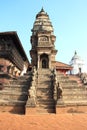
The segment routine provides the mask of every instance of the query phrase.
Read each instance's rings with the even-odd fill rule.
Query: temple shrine
[[[31,46],[30,54],[31,58],[31,63],[28,59],[21,43],[16,32],[4,32],[0,33],[0,112],[6,112],[22,114],[37,114],[37,113],[41,114],[46,113],[57,113],[55,114],[64,113],[76,113],[76,112],[80,113],[87,112],[87,92],[86,88],[82,82],[81,83],[80,77],[74,77],[70,75],[66,75],[68,71],[72,71],[73,67],[70,65],[55,60],[56,55],[58,51],[55,47],[55,43],[56,37],[54,34],[54,30],[48,14],[43,10],[43,7],[39,13],[37,13],[35,21],[33,25],[32,32],[32,34],[30,38]]]

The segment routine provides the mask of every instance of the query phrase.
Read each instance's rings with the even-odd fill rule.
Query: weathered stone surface
[[[62,107],[62,110],[64,106],[65,107],[67,108],[67,106],[72,106],[73,104],[74,107],[79,106],[79,107],[83,105],[84,107],[84,105],[87,106],[87,91],[84,86],[78,86],[78,83],[75,81],[71,80],[62,74],[59,74],[58,72],[57,76],[57,80],[61,83],[62,83],[62,98],[60,98],[57,100],[57,104],[56,109],[59,107],[61,107],[60,110]],[[64,78],[64,82],[63,80]]]
[[[0,76],[3,78],[4,77],[7,82],[4,82],[3,85],[3,90],[1,86],[0,93],[0,109],[2,106],[6,106],[5,112],[6,110],[10,112],[10,107],[11,108],[14,110],[12,112],[18,113],[19,111],[19,106],[20,108],[20,113],[23,112],[23,114],[24,114],[26,102],[28,98],[28,90],[30,86],[31,80],[31,73],[29,76],[29,72],[27,76],[27,74],[23,76],[17,78],[13,78],[4,74],[4,76]],[[15,108],[16,106],[16,110]],[[9,109],[7,109],[8,107]],[[14,111],[15,110],[17,111]]]

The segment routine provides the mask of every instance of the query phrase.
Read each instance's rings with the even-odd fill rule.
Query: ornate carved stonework
[[[56,38],[53,33],[54,29],[53,31],[53,27],[50,21],[48,14],[42,9],[36,16],[36,19],[33,26],[31,40],[32,49],[30,51],[31,56],[32,60],[31,59],[32,66],[36,66],[38,68],[52,68],[53,66],[52,67],[52,62],[56,61],[55,60],[55,56],[57,52],[57,50],[55,50],[55,48],[54,43]],[[44,56],[44,57],[42,56],[43,54]]]

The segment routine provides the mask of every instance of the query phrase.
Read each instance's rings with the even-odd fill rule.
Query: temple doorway
[[[40,57],[41,64],[40,62],[41,65],[41,68],[49,68],[49,59],[47,54],[42,54]]]
[[[81,75],[82,71],[81,68],[79,68],[79,72]]]

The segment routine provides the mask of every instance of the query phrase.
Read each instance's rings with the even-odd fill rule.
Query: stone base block
[[[87,113],[87,106],[57,106],[56,109],[56,114],[60,114],[69,113]]]
[[[23,106],[0,106],[0,112],[7,112],[17,114],[25,114],[25,107]]]
[[[34,115],[32,114],[37,114],[37,108],[35,107],[30,108],[32,107],[26,107],[25,115],[26,113],[26,115],[30,114]]]

